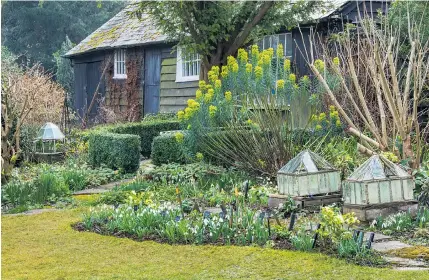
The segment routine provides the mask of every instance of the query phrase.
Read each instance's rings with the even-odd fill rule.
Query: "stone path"
[[[73,193],[73,195],[83,195],[98,194],[102,193],[107,192],[115,187],[125,183],[130,182],[135,179],[131,178],[133,179],[125,179],[118,181],[113,182],[93,188],[79,191]],[[140,162],[140,170],[141,172],[148,171],[152,170],[155,166],[152,164],[150,159],[148,160],[144,160]]]
[[[389,251],[394,250],[412,247],[412,246],[396,240],[392,240],[392,237],[377,233],[376,233],[374,237],[374,243],[372,243],[372,249],[381,253],[383,258],[389,263],[392,264],[394,269],[401,270],[429,270],[429,266],[426,262],[418,260],[399,257],[389,255]],[[365,233],[365,239],[369,238],[369,233]]]
[[[2,216],[10,216],[27,215],[34,215],[43,213],[48,212],[57,211],[62,209],[51,208],[47,208],[45,209],[37,209],[29,210],[24,212],[13,214],[5,214]]]

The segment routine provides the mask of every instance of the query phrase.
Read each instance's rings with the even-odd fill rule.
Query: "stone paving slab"
[[[392,269],[402,271],[419,271],[423,270],[425,271],[429,270],[429,268],[425,267],[395,267]]]
[[[371,248],[377,251],[382,252],[386,252],[391,250],[400,249],[413,246],[406,244],[399,241],[392,240],[390,241],[373,243]]]
[[[83,195],[98,194],[106,192],[110,191],[108,190],[110,189],[100,188],[95,188],[91,189],[87,189],[79,191],[73,193],[73,195]]]
[[[384,235],[379,233],[375,233],[374,240],[374,242],[380,242],[385,240],[389,240],[393,238],[390,236]],[[370,232],[365,232],[364,235],[364,240],[368,240],[370,235]]]
[[[428,264],[425,262],[417,260],[404,258],[398,257],[387,256],[383,256],[384,259],[388,262],[392,264],[397,265],[403,267],[419,267],[428,268]]]

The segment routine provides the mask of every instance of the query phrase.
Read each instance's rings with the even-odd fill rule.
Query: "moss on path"
[[[337,259],[318,254],[258,248],[254,247],[174,246],[152,242],[136,242],[131,240],[99,235],[94,233],[74,231],[69,224],[79,221],[82,210],[75,209],[50,212],[29,216],[23,215],[2,217],[2,279],[226,279],[230,278],[263,279],[427,279],[428,271],[399,271],[355,266]]]

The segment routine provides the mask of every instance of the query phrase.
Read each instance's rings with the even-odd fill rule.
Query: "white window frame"
[[[200,57],[198,54],[194,54],[196,55],[196,59],[192,59],[189,61],[185,61],[183,57],[184,51],[181,47],[177,46],[177,53],[176,74],[176,82],[184,82],[195,81],[199,80],[199,74],[201,70],[200,67]],[[197,75],[188,76],[184,76],[183,73],[183,63],[197,63],[196,70],[199,70]]]
[[[126,69],[126,49],[122,49],[124,48],[120,49],[116,49],[114,52],[114,74],[113,78],[116,79],[125,79],[127,78]]]
[[[284,42],[280,42],[280,40],[278,43],[283,45],[284,52],[284,56],[291,59],[292,55],[286,55],[287,51],[286,47],[288,38],[289,35],[292,42],[292,47],[293,49],[293,44],[292,33],[289,32],[285,33],[269,35],[264,36],[260,41],[262,44],[262,50],[267,49],[272,47],[272,39],[275,37],[279,38],[281,34],[282,35],[285,35],[285,39]],[[269,38],[269,46],[265,46],[265,39],[268,38]]]

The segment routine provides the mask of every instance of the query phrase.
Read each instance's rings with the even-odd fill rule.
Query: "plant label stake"
[[[248,201],[248,196],[249,186],[249,182],[250,181],[246,180],[243,185],[244,189],[244,197],[245,201]]]
[[[229,226],[232,227],[233,221],[233,207],[231,203],[230,210],[230,217]]]
[[[370,235],[368,240],[367,241],[367,246],[366,244],[367,249],[371,249],[372,242],[374,241],[375,234],[374,232],[370,232]]]
[[[291,218],[288,231],[292,231],[295,223],[296,218],[296,214],[294,211],[291,216]]]
[[[357,240],[360,234],[360,230],[354,230],[353,233],[353,237],[352,237],[354,241],[358,241]]]
[[[178,187],[176,187],[176,192],[178,201],[180,206],[182,217],[183,220],[184,218],[184,213],[183,209],[182,202],[180,194],[180,191]]]
[[[321,225],[322,224],[318,224],[315,235],[314,234],[314,238],[312,248],[315,248],[316,246],[316,244],[318,236],[318,230],[320,229]]]
[[[364,236],[364,232],[362,231],[360,231],[358,239],[358,242],[359,250],[362,246]]]
[[[268,231],[270,237],[271,235],[270,220],[270,213],[271,212],[267,211],[267,217]]]
[[[210,213],[209,211],[205,211],[203,214],[204,219],[210,219],[211,214]]]

